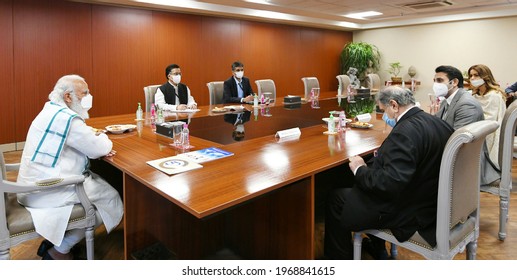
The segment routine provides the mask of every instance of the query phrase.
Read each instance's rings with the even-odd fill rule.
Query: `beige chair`
[[[451,259],[458,253],[467,249],[467,259],[476,259],[477,239],[479,235],[479,205],[480,153],[486,136],[496,130],[499,126],[496,121],[484,120],[464,126],[453,133],[446,145],[441,162],[438,191],[437,210],[436,237],[437,244],[433,247],[428,244],[417,231],[407,242],[400,242],[392,235],[391,231],[386,229],[378,230],[368,230],[354,233],[354,259],[361,259],[362,234],[370,234],[402,247],[420,254],[429,259]]]
[[[302,80],[304,84],[304,94],[305,100],[309,100],[311,93],[312,88],[320,88],[318,79],[315,77],[303,77]]]
[[[258,92],[258,94],[259,98],[262,94],[262,93],[269,92],[273,94],[270,96],[270,100],[273,101],[276,99],[276,89],[274,81],[270,79],[264,79],[262,80],[256,80],[255,82],[257,86]]]
[[[346,75],[337,75],[336,78],[337,78],[340,92],[338,92],[338,95],[347,95],[347,91],[348,87],[350,84],[350,78]]]
[[[381,82],[380,78],[378,74],[370,73],[371,74],[367,74],[366,81],[366,87],[371,89],[370,90],[371,94],[375,94],[380,91],[381,87]]]
[[[10,259],[10,248],[15,246],[23,242],[41,237],[35,230],[30,212],[17,202],[16,194],[26,192],[51,190],[57,188],[68,185],[74,185],[81,204],[74,206],[68,225],[67,230],[79,228],[86,228],[86,238],[87,259],[94,260],[94,241],[95,209],[87,197],[83,186],[84,176],[80,175],[67,178],[59,178],[40,181],[34,184],[20,184],[6,180],[6,171],[15,170],[19,168],[19,164],[5,164],[3,154],[0,152],[0,194],[2,199],[0,199],[0,259],[6,260]]]
[[[209,97],[210,105],[221,104],[223,103],[223,98],[224,82],[222,81],[215,81],[207,83],[207,85],[209,92]]]
[[[501,127],[499,145],[499,164],[501,171],[501,179],[489,185],[481,186],[481,190],[498,196],[500,197],[499,222],[499,229],[498,238],[503,241],[506,237],[507,233],[508,212],[509,208],[510,194],[512,187],[512,175],[511,171],[513,159],[514,141],[514,136],[517,118],[517,100],[512,102],[510,106],[507,108]]]
[[[151,105],[155,103],[155,96],[157,89],[161,86],[159,85],[152,85],[142,88],[144,89],[145,99],[145,112],[150,112],[151,106]]]

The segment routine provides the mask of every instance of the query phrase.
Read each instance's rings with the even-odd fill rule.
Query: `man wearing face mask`
[[[42,110],[34,120],[29,129],[21,160],[17,182],[29,184],[41,180],[53,178],[61,178],[77,175],[85,175],[84,188],[89,199],[96,207],[97,227],[102,221],[109,232],[120,223],[123,213],[123,204],[117,191],[101,178],[89,170],[89,160],[106,156],[113,156],[112,143],[105,134],[96,134],[91,127],[86,125],[84,119],[88,118],[88,110],[92,104],[92,97],[88,90],[88,86],[84,79],[77,75],[68,75],[59,79],[49,97],[50,101],[45,104]],[[73,258],[69,250],[85,237],[85,229],[75,229],[65,232],[67,224],[74,204],[79,203],[73,185],[51,191],[31,193],[18,194],[18,200],[31,214],[37,232],[49,241],[43,242],[38,251],[43,258],[48,260],[57,259],[63,260]]]
[[[244,76],[244,66],[241,62],[237,61],[231,65],[232,72],[232,76],[224,82],[223,99],[223,103],[245,103],[252,102],[254,97],[250,82],[248,78]]]
[[[391,229],[395,237],[400,241],[406,241],[417,231],[431,245],[436,244],[436,215],[438,184],[440,164],[445,145],[453,131],[452,127],[435,116],[429,114],[415,106],[415,100],[410,90],[402,87],[391,86],[383,89],[377,94],[377,104],[386,112],[388,119],[396,119],[396,125],[379,148],[375,156],[366,162],[359,156],[350,157],[349,172],[354,174],[354,186],[335,188],[328,198],[325,220],[325,244],[324,249],[326,257],[334,259],[351,259],[353,251],[351,231],[357,231],[374,228],[384,228]],[[384,242],[377,238],[371,238],[373,245],[373,258],[388,258]]]
[[[463,89],[463,77],[460,71],[456,67],[442,65],[436,68],[435,72],[433,90],[436,96],[445,98],[440,103],[440,107],[435,115],[439,117],[450,125],[456,130],[468,124],[476,122],[484,119],[483,110],[479,102],[469,93]],[[481,153],[481,174],[480,183],[483,185],[491,183],[500,178],[498,169],[490,159],[487,148],[485,143],[483,147],[484,152]]]
[[[168,81],[164,84],[159,87],[155,95],[155,104],[163,110],[175,111],[178,110],[194,109],[198,108],[193,96],[192,96],[189,88],[185,84],[181,83],[181,79],[182,75],[180,67],[176,64],[172,64],[167,66],[165,70],[165,75]]]

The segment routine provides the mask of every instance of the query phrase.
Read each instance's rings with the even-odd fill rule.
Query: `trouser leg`
[[[81,229],[73,229],[66,232],[62,242],[60,246],[54,246],[55,250],[62,254],[68,254],[72,248],[74,246],[82,240],[85,236],[85,229],[79,228]],[[97,211],[96,213],[96,223],[95,227],[97,227],[102,224],[102,220],[99,215]]]
[[[353,251],[351,231],[349,230],[342,224],[341,219],[344,201],[344,197],[334,190],[327,201],[325,220],[325,235],[324,252],[326,256],[332,259],[352,259],[353,255]]]

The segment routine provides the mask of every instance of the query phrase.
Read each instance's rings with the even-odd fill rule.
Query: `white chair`
[[[344,92],[346,96],[348,87],[350,84],[350,80],[348,76],[346,75],[337,75],[336,77],[338,81],[340,92],[338,92],[338,95],[343,95]]]
[[[320,88],[318,79],[315,77],[303,77],[302,80],[304,84],[304,94],[305,100],[309,100],[311,93],[312,88]]]
[[[86,228],[86,238],[87,260],[94,260],[94,241],[95,209],[87,197],[83,186],[84,176],[80,175],[67,178],[58,178],[39,181],[34,184],[20,184],[6,180],[6,171],[15,170],[19,169],[19,164],[5,164],[3,154],[0,152],[0,259],[6,260],[10,259],[10,248],[15,246],[23,242],[41,237],[35,230],[30,212],[23,206],[18,203],[16,194],[26,192],[54,190],[53,189],[69,185],[74,185],[79,199],[81,203],[74,206],[72,212],[67,229]]]
[[[370,73],[371,74],[367,74],[366,81],[367,88],[371,88],[370,89],[371,94],[375,94],[380,91],[381,87],[381,83],[380,78],[378,74]]]
[[[262,94],[262,93],[269,92],[273,95],[270,96],[270,100],[272,101],[276,99],[276,89],[274,81],[270,79],[265,79],[261,80],[256,80],[255,82],[257,86],[258,90],[258,94],[259,98]]]
[[[223,98],[224,82],[222,81],[215,81],[207,83],[207,85],[209,92],[209,97],[210,105],[221,104],[223,103]]]
[[[496,130],[499,126],[496,121],[484,120],[464,126],[453,133],[446,145],[441,162],[438,191],[436,227],[436,246],[432,246],[416,232],[407,242],[399,242],[388,229],[376,230],[368,230],[354,233],[354,259],[361,259],[362,234],[370,234],[382,239],[420,254],[429,259],[451,259],[458,253],[467,249],[466,259],[476,259],[477,239],[479,235],[479,206],[480,154],[486,136]]]
[[[509,215],[508,212],[509,210],[510,194],[512,187],[512,174],[511,172],[513,159],[514,139],[517,117],[517,100],[512,102],[510,106],[506,110],[501,127],[499,143],[499,164],[501,171],[501,179],[489,185],[481,186],[481,190],[498,196],[500,197],[499,210],[499,229],[498,238],[503,241],[507,235],[507,224]]]
[[[155,96],[157,89],[161,86],[159,85],[151,85],[143,88],[144,89],[145,99],[145,112],[150,112],[151,105],[155,103]]]

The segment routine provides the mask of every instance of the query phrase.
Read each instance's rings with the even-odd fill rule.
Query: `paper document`
[[[197,163],[201,163],[218,159],[234,155],[232,153],[218,148],[212,147],[204,149],[180,154],[179,153],[178,157],[186,158],[192,161]]]
[[[191,170],[196,169],[203,167],[203,166],[188,159],[188,158],[176,156],[165,158],[150,161],[146,162],[153,167],[165,173],[170,175]]]

